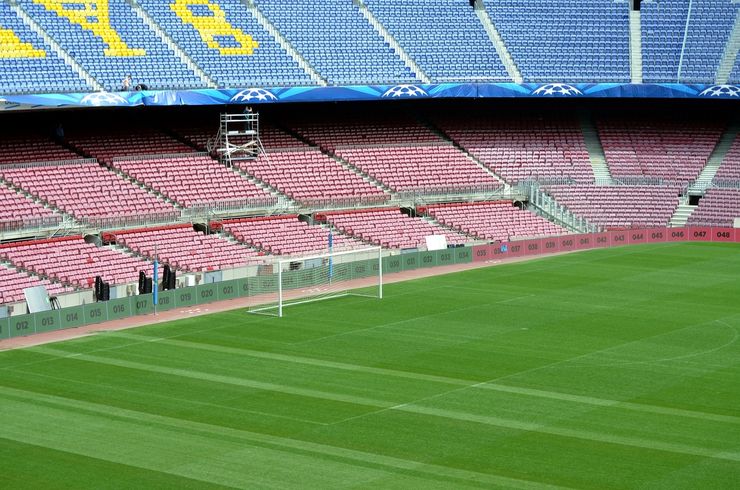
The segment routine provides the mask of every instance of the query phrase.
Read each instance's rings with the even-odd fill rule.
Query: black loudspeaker
[[[176,272],[175,270],[171,270],[169,275],[168,288],[168,289],[173,290],[176,288]]]
[[[96,275],[95,280],[94,290],[95,300],[99,302],[102,298],[102,288],[103,282],[101,277]]]
[[[166,264],[163,269],[162,282],[162,290],[166,290],[170,289],[169,286],[169,277],[171,273],[170,267]]]
[[[139,294],[142,294],[144,290],[146,277],[144,271],[140,271],[139,274],[138,286],[138,290]]]
[[[110,283],[106,282],[103,282],[101,286],[101,300],[104,301],[109,301],[110,299]]]
[[[153,283],[152,278],[147,277],[145,278],[144,289],[143,294],[151,294],[153,289]]]

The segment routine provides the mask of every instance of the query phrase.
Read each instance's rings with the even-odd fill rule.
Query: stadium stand
[[[717,181],[736,180],[740,182],[740,138],[736,137],[715,175],[714,180]]]
[[[138,281],[139,270],[151,275],[152,264],[139,258],[124,254],[107,247],[101,247],[85,242],[82,236],[65,237],[0,245],[0,259],[9,261],[16,267],[70,286],[87,289],[94,287],[95,276],[100,276],[104,281],[113,284],[124,284]]]
[[[195,231],[190,224],[146,229],[119,231],[112,233],[118,245],[125,247],[134,253],[151,260],[158,256],[161,262],[179,270],[189,272],[197,272],[219,270],[258,262],[258,252],[245,246],[231,242],[215,234],[207,235]]]
[[[487,11],[526,81],[592,82],[597,81],[628,82],[630,78],[629,43],[629,2],[609,0],[552,0],[545,2],[534,2],[527,0],[486,0]]]
[[[45,287],[50,296],[54,296],[73,291],[73,289],[57,283],[8,268],[4,265],[0,265],[0,305],[25,301],[23,290],[27,288],[41,286]]]
[[[143,83],[151,89],[183,89],[203,87],[202,81],[184,64],[174,54],[135,14],[125,0],[109,0],[92,2],[45,0],[18,0],[19,5],[65,50],[108,91],[120,90],[123,77],[127,74],[133,75],[134,84]]]
[[[237,162],[237,166],[246,173],[275,188],[292,199],[305,204],[326,202],[349,201],[366,204],[384,202],[391,196],[367,181],[335,160],[323,154],[318,148],[306,148],[268,150],[267,154],[261,154],[256,160],[246,160]]]
[[[593,182],[594,176],[584,138],[577,121],[568,119],[546,118],[526,118],[504,119],[470,118],[462,120],[449,119],[437,121],[440,126],[452,140],[464,148],[502,178],[511,184],[530,179],[567,179],[581,183]]]
[[[417,208],[418,211],[424,212],[441,224],[477,238],[493,241],[504,241],[517,238],[564,235],[569,231],[527,210],[522,210],[514,206],[511,201],[459,203],[428,206],[424,208]]]
[[[79,92],[83,92],[91,89],[54,51],[13,12],[7,2],[0,2],[0,94]]]
[[[434,82],[467,80],[488,81],[512,81],[480,21],[467,2],[459,0],[428,0],[412,2],[399,2],[395,0],[364,0],[365,5],[388,30],[409,55]]]
[[[353,3],[345,0],[294,0],[290,2],[277,2],[273,0],[256,0],[256,5],[315,69],[332,85],[408,82],[418,81],[416,77],[368,22]]]
[[[194,61],[221,87],[316,85],[311,79],[251,14],[242,2],[235,0],[185,1],[139,0],[139,2],[163,29],[181,46],[185,48]]]
[[[736,138],[713,179],[713,186],[708,189],[705,194],[699,201],[697,209],[693,212],[688,221],[688,225],[726,226],[729,227],[733,226],[734,218],[740,218],[740,138]]]
[[[73,128],[67,131],[67,143],[84,156],[96,158],[101,162],[110,165],[114,158],[127,157],[142,155],[164,155],[194,152],[193,148],[175,139],[156,130],[147,128],[111,129]]]
[[[657,177],[665,181],[686,184],[696,179],[706,164],[722,133],[723,126],[717,123],[690,121],[669,121],[654,118],[648,121],[639,121],[624,119],[604,119],[597,122],[599,135],[611,174],[614,178],[641,176]]]
[[[51,209],[37,203],[14,190],[0,184],[0,231],[5,231],[22,228],[32,225],[53,225],[61,222],[61,216],[56,213]]]
[[[432,235],[442,235],[446,237],[448,244],[462,244],[471,240],[457,232],[446,229],[436,224],[417,217],[411,217],[402,213],[396,208],[386,208],[340,212],[333,212],[321,214],[316,217],[319,221],[324,220],[343,233],[356,237],[364,241],[387,248],[396,248],[401,249],[426,247],[425,237]]]
[[[732,227],[735,218],[740,218],[740,188],[736,187],[732,188],[727,188],[715,187],[707,190],[705,194],[701,199],[697,208],[689,218],[688,224],[697,226],[711,226]]]
[[[80,155],[59,145],[48,139],[40,136],[35,136],[31,134],[5,134],[0,137],[0,164],[13,163],[36,162],[44,162],[79,159]]]
[[[683,0],[657,0],[642,3],[641,15],[642,19],[643,63],[644,82],[668,81],[686,83],[713,83],[716,78],[718,65],[728,41],[738,7],[732,0],[710,0],[698,2],[687,2]]]
[[[46,164],[0,165],[0,177],[40,199],[59,209],[91,224],[103,226],[109,220],[135,219],[148,217],[153,220],[173,220],[177,214],[173,207],[138,187],[132,185],[119,176],[98,165],[97,162],[88,160]]]
[[[452,191],[460,189],[464,190],[499,186],[500,182],[452,145],[437,143],[427,145],[420,145],[396,147],[388,145],[382,145],[374,147],[367,146],[359,148],[350,147],[337,149],[336,154],[370,176],[379,181],[395,192],[422,190],[427,191]]]
[[[239,241],[273,255],[304,255],[328,250],[330,229],[320,226],[310,226],[305,222],[299,221],[297,215],[284,215],[274,217],[252,218],[224,221],[222,225],[223,231],[232,235]],[[347,250],[367,246],[360,241],[336,232],[332,236],[332,248],[336,251]]]
[[[388,145],[401,146],[405,144],[412,145],[431,143],[441,143],[443,140],[431,130],[409,116],[400,114],[392,116],[369,116],[361,119],[354,116],[342,117],[342,124],[327,124],[320,121],[299,120],[292,121],[290,125],[292,129],[313,143],[330,152],[334,152],[338,147],[349,146],[367,146]]]
[[[599,186],[584,184],[574,185],[555,185],[547,187],[547,192],[576,215],[586,218],[590,222],[605,228],[614,229],[634,227],[651,227],[666,226],[679,203],[679,194],[676,188],[668,186]]]
[[[269,205],[275,202],[276,198],[242,177],[206,155],[198,154],[183,154],[157,158],[139,158],[128,160],[117,160],[112,163],[113,167],[185,207],[189,208],[194,206],[205,207],[216,205],[226,206],[234,209],[246,207],[247,203]]]

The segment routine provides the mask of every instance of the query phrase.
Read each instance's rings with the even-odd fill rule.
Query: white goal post
[[[383,298],[382,247],[369,247],[361,249],[331,252],[309,256],[283,259],[274,262],[272,274],[275,278],[273,291],[263,293],[264,300],[258,305],[249,309],[249,313],[256,313],[282,317],[284,308],[288,306],[352,295],[366,297]]]

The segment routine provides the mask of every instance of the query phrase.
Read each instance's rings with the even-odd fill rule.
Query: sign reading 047
[[[221,55],[252,55],[254,50],[260,45],[251,36],[229,23],[223,9],[217,4],[209,0],[174,0],[170,5],[170,9],[185,23],[192,25],[198,32],[202,40],[210,48],[218,50]],[[237,46],[222,46],[223,38],[231,38]]]

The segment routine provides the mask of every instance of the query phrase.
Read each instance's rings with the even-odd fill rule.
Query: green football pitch
[[[740,488],[740,245],[690,243],[645,245],[583,252],[387,285],[384,300],[350,297],[288,307],[282,319],[248,314],[241,310],[116,332],[101,333],[71,341],[0,353],[0,488],[445,488]]]

